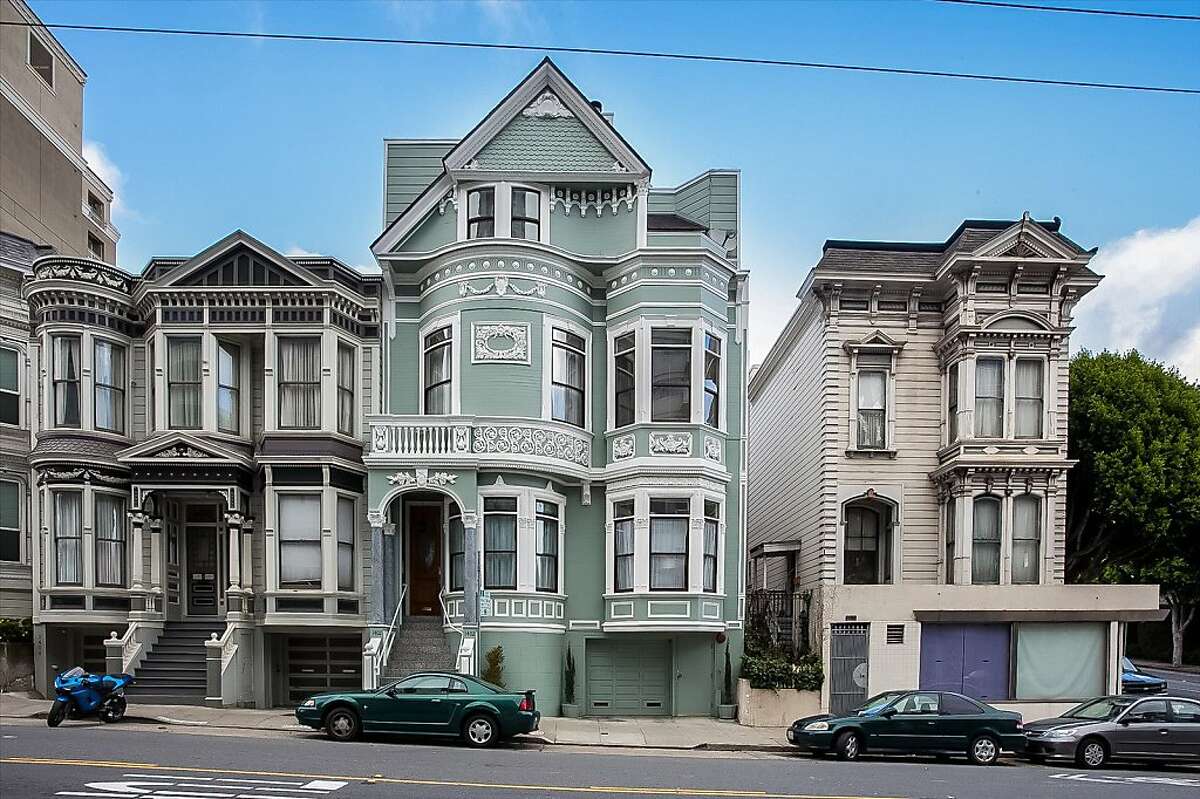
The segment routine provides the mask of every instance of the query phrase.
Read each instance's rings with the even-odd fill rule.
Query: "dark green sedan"
[[[812,753],[835,753],[839,759],[854,760],[864,753],[926,753],[938,755],[964,754],[974,763],[984,765],[994,764],[1002,751],[1020,752],[1026,748],[1020,714],[1000,710],[961,694],[933,691],[907,691],[882,694],[869,700],[850,714],[836,717],[827,714],[799,719],[788,729],[787,738],[793,745]]]
[[[424,672],[411,675],[375,691],[324,693],[308,698],[294,711],[301,724],[317,729],[325,729],[330,738],[339,741],[355,740],[362,732],[459,737],[472,747],[488,747],[513,735],[532,732],[538,728],[541,714],[535,709],[534,691],[511,692],[469,675],[438,672]]]

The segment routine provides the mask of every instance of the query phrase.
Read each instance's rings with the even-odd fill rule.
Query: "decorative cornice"
[[[113,267],[97,262],[84,259],[56,256],[44,256],[32,265],[32,275],[26,283],[32,287],[37,281],[58,279],[73,280],[89,283],[128,294],[131,290],[132,278],[122,274]]]
[[[690,456],[692,452],[692,437],[689,433],[652,432],[649,436],[649,446],[651,454],[666,455]]]
[[[399,487],[425,487],[429,486],[442,487],[455,484],[458,475],[442,472],[430,474],[428,468],[418,468],[413,472],[398,472],[387,477],[388,484]]]
[[[162,458],[205,459],[215,458],[213,454],[206,452],[182,442],[178,442],[172,446],[153,453],[150,457],[157,459]]]
[[[546,283],[541,281],[535,281],[532,286],[523,289],[504,275],[499,275],[494,277],[492,282],[481,289],[473,286],[465,281],[459,285],[459,295],[464,297],[470,295],[486,295],[494,291],[497,296],[503,297],[511,291],[514,294],[522,296],[535,296],[544,297],[546,293]]]
[[[599,218],[607,208],[614,216],[623,204],[627,210],[632,210],[638,193],[633,185],[624,185],[613,188],[587,189],[559,186],[552,187],[550,204],[551,210],[560,206],[568,217],[572,209],[578,208],[582,217],[586,217],[589,211],[594,211]]]

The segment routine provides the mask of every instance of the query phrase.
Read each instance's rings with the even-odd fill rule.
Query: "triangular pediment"
[[[1041,224],[1033,220],[1026,213],[1021,221],[1006,229],[974,251],[971,257],[986,258],[1007,258],[1074,259],[1079,255],[1067,243],[1054,235]]]
[[[849,350],[897,351],[905,347],[905,342],[893,338],[881,330],[873,330],[857,341],[846,342],[845,347]]]
[[[214,286],[261,287],[316,286],[321,282],[312,272],[242,231],[238,230],[222,239],[171,271],[162,282],[162,286],[194,287],[199,286]]]
[[[226,465],[235,464],[249,467],[254,464],[249,457],[233,448],[190,434],[176,431],[157,436],[116,453],[117,461],[124,463],[145,462],[160,463],[184,463],[200,465],[210,465],[217,464]]]

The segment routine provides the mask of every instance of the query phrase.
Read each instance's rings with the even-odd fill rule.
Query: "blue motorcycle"
[[[135,681],[131,674],[96,675],[85,672],[80,666],[56,675],[54,683],[56,696],[47,718],[48,727],[56,727],[69,716],[73,718],[96,715],[105,723],[116,723],[124,717],[127,703],[124,690]]]

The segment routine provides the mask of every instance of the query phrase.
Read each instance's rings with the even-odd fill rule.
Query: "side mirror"
[[[879,714],[881,717],[890,719],[898,713],[898,711],[893,705],[892,707],[888,707],[882,710]]]
[[[388,697],[395,698],[396,696],[396,690],[393,688],[388,688],[385,692]]]

